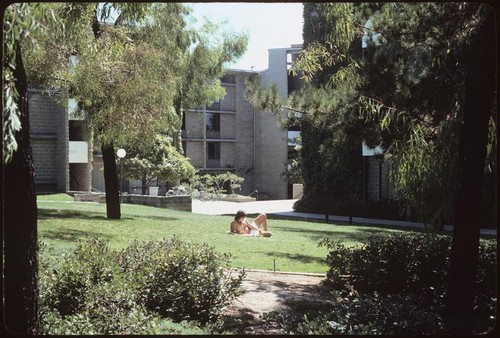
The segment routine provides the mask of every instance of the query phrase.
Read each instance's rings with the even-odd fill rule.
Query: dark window
[[[227,83],[234,84],[235,82],[235,76],[233,75],[227,75],[227,74],[223,76],[221,80],[222,83]]]
[[[206,116],[206,130],[209,132],[219,132],[220,130],[220,114],[216,113],[207,113]]]
[[[221,104],[220,99],[216,99],[210,106],[207,106],[207,110],[220,110],[221,108]]]
[[[216,142],[208,142],[207,145],[207,159],[212,160],[219,160],[220,158],[220,143]]]
[[[182,113],[182,121],[181,130],[186,130],[186,119],[185,114],[187,113],[183,112]]]

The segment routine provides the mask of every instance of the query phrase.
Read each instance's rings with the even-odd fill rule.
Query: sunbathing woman
[[[252,223],[249,223],[246,218],[247,214],[243,210],[239,210],[236,214],[233,221],[230,226],[231,233],[243,235],[266,237],[270,237],[272,234],[268,231],[267,222],[267,218],[266,214],[262,213],[255,218]],[[260,229],[262,225],[262,231]]]

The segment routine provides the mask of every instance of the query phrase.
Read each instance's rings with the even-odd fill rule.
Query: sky
[[[269,2],[253,3],[219,3],[212,2],[208,3],[185,3],[193,9],[193,15],[199,23],[206,17],[215,22],[228,21],[226,28],[236,32],[248,32],[249,39],[246,53],[234,63],[227,65],[231,68],[249,70],[261,71],[268,68],[268,48],[283,48],[302,43],[302,3]]]

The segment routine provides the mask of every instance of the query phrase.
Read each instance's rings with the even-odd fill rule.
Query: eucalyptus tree
[[[0,250],[2,254],[2,286],[3,302],[2,311],[5,328],[11,333],[24,334],[35,334],[39,333],[38,308],[38,264],[37,213],[33,161],[29,130],[28,83],[21,44],[39,45],[36,35],[51,27],[58,29],[62,26],[56,8],[50,4],[23,4],[11,4],[5,9],[3,22],[2,97],[3,102],[2,119],[3,136],[2,157],[2,194],[1,198],[2,234],[2,243]]]
[[[119,218],[118,187],[114,149],[114,144],[124,144],[131,140],[147,143],[153,142],[155,135],[159,132],[175,133],[180,130],[181,118],[178,108],[180,99],[189,106],[208,103],[225,94],[219,81],[226,63],[241,55],[246,45],[246,38],[229,34],[220,39],[216,35],[218,27],[209,23],[205,25],[208,29],[197,32],[186,24],[190,13],[188,8],[178,3],[165,3],[148,6],[141,4],[120,5],[115,8],[120,14],[113,24],[99,22],[110,17],[112,7],[104,8],[101,20],[93,19],[94,39],[90,48],[85,49],[79,58],[71,81],[70,92],[80,103],[82,110],[87,116],[99,139],[103,155],[108,213],[108,218]]]

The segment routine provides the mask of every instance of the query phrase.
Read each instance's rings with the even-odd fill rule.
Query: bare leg
[[[267,222],[267,215],[264,213],[263,213],[259,215],[254,219],[254,221],[257,225],[261,225],[263,229],[263,231],[268,231]]]

